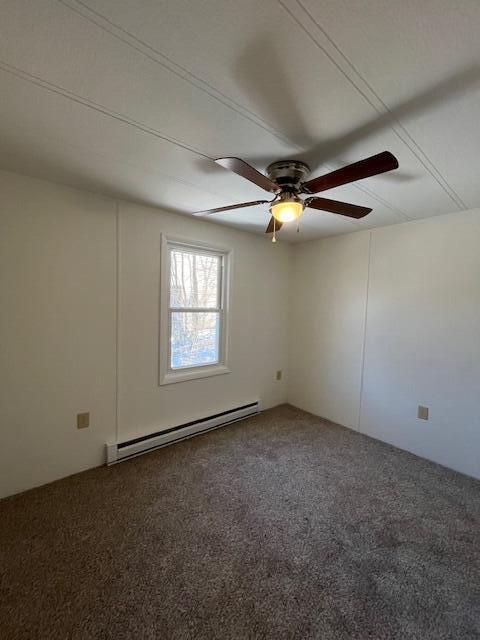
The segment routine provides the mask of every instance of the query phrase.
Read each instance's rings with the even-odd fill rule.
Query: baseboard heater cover
[[[119,443],[106,444],[106,452],[107,464],[110,465],[174,443],[208,431],[222,427],[254,415],[260,413],[259,400],[226,411],[180,425],[165,429],[161,431]]]

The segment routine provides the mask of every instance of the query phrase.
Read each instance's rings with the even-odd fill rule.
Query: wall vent
[[[259,413],[259,402],[257,401],[200,419],[166,429],[144,436],[119,443],[107,444],[106,449],[107,464],[110,465],[174,443],[214,429],[228,425]]]

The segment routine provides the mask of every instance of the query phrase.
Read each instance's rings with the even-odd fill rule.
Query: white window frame
[[[228,356],[229,310],[228,306],[231,286],[230,280],[232,253],[232,249],[162,234],[161,239],[160,307],[159,365],[159,385],[163,385],[229,373]],[[171,311],[170,304],[170,251],[176,248],[201,254],[221,256],[220,288],[219,292],[220,296],[219,312],[220,316],[219,361],[213,364],[196,365],[179,369],[171,369],[170,362]]]

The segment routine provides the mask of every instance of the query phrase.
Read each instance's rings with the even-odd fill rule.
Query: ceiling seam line
[[[102,105],[98,105],[61,87],[32,74],[0,60],[0,69],[26,82],[27,82],[86,107],[94,110],[102,114],[113,118],[123,123],[175,145],[202,157],[213,161],[213,158],[199,151],[166,137],[145,125],[129,119],[128,117],[110,111]],[[203,190],[205,192],[223,199],[223,195]],[[164,175],[182,183],[179,179],[164,174]],[[203,189],[194,185],[189,185],[201,190]],[[371,197],[375,197],[372,193]]]
[[[418,151],[414,150],[395,128],[392,125],[390,128],[412,153],[453,201],[458,206],[466,208],[466,206],[458,195],[427,156],[401,123],[395,119],[398,125],[416,146]],[[283,3],[282,0],[278,0],[279,4],[284,7],[286,11],[324,53],[349,82],[362,96],[379,115],[385,115],[355,82],[351,76],[345,71],[329,52],[325,49],[299,20],[293,14]],[[383,106],[385,112],[391,113],[387,106],[382,100],[371,86],[357,70],[347,57],[299,0],[295,0],[298,5],[315,25],[325,36],[339,54]],[[429,167],[419,155],[420,151],[431,167]],[[431,166],[433,168],[437,175],[432,172]]]
[[[290,140],[282,134],[273,128],[257,114],[220,91],[201,78],[197,76],[145,42],[140,39],[132,33],[103,16],[84,3],[79,3],[88,11],[95,13],[100,18],[143,46],[149,49],[159,56],[166,59],[170,65],[164,63],[106,27],[69,4],[64,0],[56,0],[61,4],[75,13],[133,49],[153,62],[163,67],[163,68],[233,111],[250,122],[272,135],[285,144],[293,144]],[[184,73],[194,78],[195,82],[189,79],[173,68],[169,65],[179,68]],[[205,85],[205,88],[196,84]]]
[[[140,38],[120,25],[119,25],[97,11],[81,0],[70,0],[84,7],[115,28],[124,33],[129,37],[154,52],[154,53],[168,61],[168,63],[176,67],[189,76],[207,87],[230,102],[234,104],[239,108],[249,113],[255,118],[262,122],[269,127],[269,132],[273,131],[282,137],[282,134],[271,127],[271,125],[253,111],[238,102],[186,68],[176,62],[171,58]],[[152,59],[163,66],[168,70],[176,74],[187,82],[191,82],[179,73],[157,59]],[[69,8],[75,11],[75,9],[68,4],[68,0],[57,0]],[[91,19],[76,10],[78,14],[86,19],[91,20]],[[103,29],[105,28],[92,20],[92,22]],[[288,138],[284,138],[289,142]],[[128,41],[123,41],[129,44]]]
[[[247,111],[267,126],[264,126],[236,109],[217,96],[213,95],[209,92],[195,84],[167,65],[154,58],[124,39],[70,5],[66,0],[56,0],[64,6],[124,43],[185,81],[194,86],[222,104],[261,128],[283,142],[293,146],[301,152],[305,150],[298,143],[279,133],[267,122],[254,112],[243,106],[205,81],[154,48],[123,27],[118,25],[97,11],[81,0],[72,0],[93,13],[103,20],[153,52],[167,60],[172,65],[176,66],[199,82],[205,85],[242,109]],[[390,210],[404,220],[411,220],[412,218],[370,190],[355,183],[353,186],[365,193]],[[333,170],[337,167],[325,163],[326,167]]]
[[[421,163],[424,167],[426,163],[432,166],[435,173],[437,171],[440,181],[436,179],[435,175],[430,170],[430,174],[439,182],[440,185],[443,180],[445,187],[441,185],[455,203],[463,209],[468,209],[468,207],[460,196],[444,177],[424,150],[420,146],[404,126],[404,125],[397,120],[399,126],[406,137],[410,140],[412,145],[418,150],[418,153],[403,139],[404,144],[408,147]],[[423,156],[426,162],[424,162],[420,156]],[[394,130],[393,126],[391,130]]]
[[[20,69],[14,67],[0,60],[0,69],[24,81],[71,100],[76,103],[93,109],[105,115],[113,118],[138,129],[145,133],[153,135],[173,144],[181,146],[181,143],[163,137],[149,130],[147,126],[138,125],[133,121],[131,122],[123,116],[117,117],[114,112],[110,113],[103,107],[99,108],[93,105],[88,104],[89,101],[81,96],[77,99],[69,94],[68,90],[62,91],[61,87],[56,88],[51,88],[48,81]],[[162,176],[178,183],[223,200],[226,197],[222,194],[205,189],[199,186],[166,173],[159,171]],[[115,161],[149,173],[155,176],[157,173],[123,160],[114,159]],[[214,160],[200,152],[185,146],[184,149],[200,155],[206,159]],[[104,157],[105,154],[94,153],[100,157]],[[52,85],[54,87],[58,85]]]
[[[90,155],[94,155],[103,160],[113,161],[114,162],[136,170],[140,170],[154,177],[162,177],[185,186],[215,197],[224,198],[223,194],[206,189],[195,184],[159,170],[153,170],[137,163],[126,160],[122,158],[113,157],[103,152],[89,148],[88,150],[76,144],[62,140],[61,143],[65,146],[77,151],[84,153],[88,152]],[[52,141],[58,144],[58,140],[53,136],[35,133],[35,135],[43,140]],[[13,125],[15,129],[22,129],[17,125]],[[40,85],[41,88],[46,88]]]
[[[371,197],[375,199],[381,204],[389,209],[393,213],[398,215],[405,220],[408,221],[415,220],[413,218],[400,209],[396,208],[381,197],[362,185],[356,184],[354,185],[361,191],[365,193]]]
[[[24,81],[34,85],[86,107],[124,123],[146,133],[168,142],[200,156],[213,161],[213,158],[197,150],[165,136],[145,125],[132,120],[127,117],[108,110],[107,108],[96,104],[61,87],[32,74],[0,60],[0,69]],[[378,199],[373,193],[371,197]],[[356,185],[359,189],[364,190],[360,186]],[[224,199],[219,193],[218,197]]]
[[[334,58],[318,41],[281,0],[276,0],[297,24],[308,36],[319,49],[323,51],[326,56],[347,80],[379,115],[383,115],[386,113],[392,114],[389,109],[373,89],[339,48],[331,39],[299,0],[294,0],[309,18],[328,39],[346,62],[355,72],[365,85],[371,90],[373,94],[385,108],[385,112],[381,111],[367,95],[357,84],[354,80],[341,66]],[[390,126],[391,131],[401,140],[453,202],[461,208],[466,209],[466,205],[435,166],[411,135],[406,131],[404,126],[396,119],[397,124],[417,148],[418,152],[404,139],[399,131],[394,126]],[[425,160],[420,156],[420,152],[424,156]]]
[[[297,3],[315,25],[319,29],[345,62],[365,85],[382,106],[386,113],[393,115],[388,106],[382,99],[373,87],[346,55],[327,32],[304,5],[301,0],[296,0]],[[450,192],[449,196],[455,200],[457,204],[467,208],[461,197],[450,184],[419,144],[401,122],[401,121],[394,117],[397,125],[416,148],[418,153],[420,153]],[[429,169],[422,160],[409,145],[405,140],[402,140],[427,170]],[[370,103],[380,115],[383,115],[374,104]],[[390,128],[398,135],[393,126]],[[432,177],[437,178],[431,173]]]
[[[0,68],[4,71],[13,75],[23,80],[77,103],[131,126],[181,148],[194,154],[209,160],[214,160],[214,158],[183,142],[174,138],[167,136],[154,128],[132,119],[91,100],[35,75],[0,60]]]

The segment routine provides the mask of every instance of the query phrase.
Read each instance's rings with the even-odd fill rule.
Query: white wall
[[[306,286],[301,292],[293,289],[292,302],[304,313],[299,315],[299,325],[292,327],[291,374],[290,401],[298,406],[473,476],[480,476],[480,210],[447,215],[310,243],[295,247],[293,281],[311,283],[312,296]],[[418,404],[430,406],[430,421],[417,420]],[[362,334],[365,306],[367,310],[365,343]],[[368,249],[369,235],[371,244],[369,269]]]
[[[286,381],[288,325],[287,321],[290,255],[291,247],[282,243],[273,244],[266,238],[172,214],[159,214],[153,209],[122,202],[120,209],[120,301],[119,334],[120,341],[119,436],[122,440],[247,403],[260,398],[264,408],[286,401]],[[158,387],[159,290],[160,284],[160,232],[233,248],[230,323],[229,365],[232,373]],[[276,370],[284,370],[283,381],[275,381]]]
[[[480,477],[480,211],[471,211],[377,230],[372,235],[372,239],[363,394],[360,429],[366,433],[476,477]],[[418,404],[430,406],[429,422],[416,419]]]
[[[294,267],[292,275],[291,316],[291,332],[289,358],[289,401],[296,406],[354,429],[358,427],[359,414],[360,378],[358,374],[362,363],[369,239],[368,231],[308,242],[297,246],[294,253]]]
[[[104,443],[149,432],[260,397],[264,407],[277,405],[289,398],[292,404],[480,478],[480,211],[465,212],[303,244],[292,247],[232,229],[11,174],[0,171],[0,497],[103,463]],[[158,387],[158,312],[161,232],[234,248],[231,324],[231,374]],[[76,413],[91,411],[91,428],[76,430]],[[415,418],[418,403],[431,407],[428,423]],[[275,381],[276,369],[283,369],[284,380]]]
[[[115,204],[107,199],[0,171],[0,497],[103,463],[103,443],[114,434],[115,364]],[[84,430],[76,430],[76,413],[91,411],[92,427]]]
[[[105,443],[169,426],[258,398],[266,408],[286,401],[288,275],[291,250],[286,244],[273,245],[265,238],[213,224],[123,202],[111,199],[0,171],[0,498],[103,463]],[[161,231],[234,247],[231,323],[231,374],[158,387],[158,339],[160,236]],[[76,413],[85,411],[91,412],[91,428],[76,430]],[[284,371],[283,381],[274,380],[278,368]],[[119,257],[117,279],[117,248]]]

